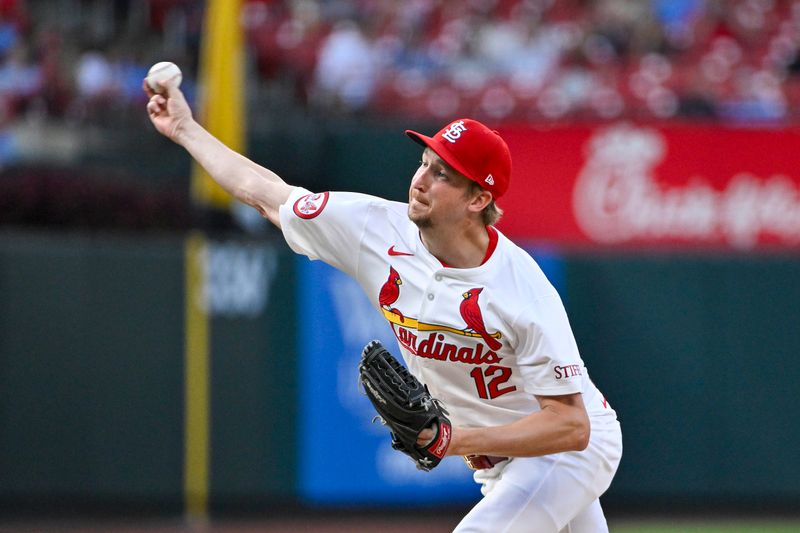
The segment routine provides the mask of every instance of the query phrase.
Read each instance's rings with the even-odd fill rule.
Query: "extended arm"
[[[255,208],[275,225],[280,227],[278,209],[287,199],[293,188],[282,180],[277,174],[257,164],[226,146],[193,119],[191,111],[182,93],[171,80],[163,84],[166,91],[162,94],[156,94],[143,82],[143,88],[150,98],[147,108],[150,119],[158,131],[186,149],[189,153],[221,187],[238,200]]]
[[[588,445],[590,430],[590,422],[580,393],[561,396],[536,396],[542,409],[508,425],[480,428],[454,427],[448,455],[459,455],[478,454],[513,457],[529,457],[569,451],[581,451]]]

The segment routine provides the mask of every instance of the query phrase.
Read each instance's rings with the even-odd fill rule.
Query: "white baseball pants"
[[[622,437],[619,423],[614,420],[593,425],[589,444],[586,450],[579,452],[567,452],[532,458],[514,458],[499,464],[490,469],[475,471],[474,479],[483,485],[481,489],[484,497],[464,518],[455,529],[456,533],[608,533],[608,526],[598,499],[609,487],[620,461],[622,452]]]

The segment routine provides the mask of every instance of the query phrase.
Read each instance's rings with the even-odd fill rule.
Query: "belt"
[[[463,458],[469,468],[473,470],[478,470],[491,468],[501,462],[508,460],[508,457],[480,455],[465,455]]]

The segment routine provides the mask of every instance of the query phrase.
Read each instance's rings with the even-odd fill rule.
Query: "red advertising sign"
[[[626,122],[599,126],[534,129],[529,126],[505,127],[500,132],[509,144],[514,164],[510,189],[498,203],[506,212],[498,227],[509,236],[519,241],[545,241],[569,245],[615,246],[647,246],[658,245],[705,246],[741,249],[770,246],[793,247],[800,245],[800,129],[735,129],[718,126],[671,125],[667,126],[640,125]]]

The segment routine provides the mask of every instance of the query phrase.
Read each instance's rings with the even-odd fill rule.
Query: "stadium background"
[[[327,530],[448,531],[478,494],[456,458],[430,476],[416,472],[388,449],[355,387],[354,360],[366,339],[387,335],[362,294],[338,273],[291,254],[277,232],[212,188],[180,149],[154,133],[145,116],[141,80],[150,64],[167,58],[182,66],[187,97],[216,134],[292,182],[316,190],[356,190],[402,200],[419,153],[401,134],[404,127],[432,131],[454,116],[472,116],[493,124],[507,136],[515,157],[515,179],[500,228],[520,241],[543,266],[562,294],[591,375],[619,413],[625,430],[625,456],[614,484],[603,500],[613,531],[796,531],[800,485],[798,394],[800,190],[797,114],[800,83],[800,3],[776,0],[551,0],[389,1],[1,0],[0,19],[0,530]]]

